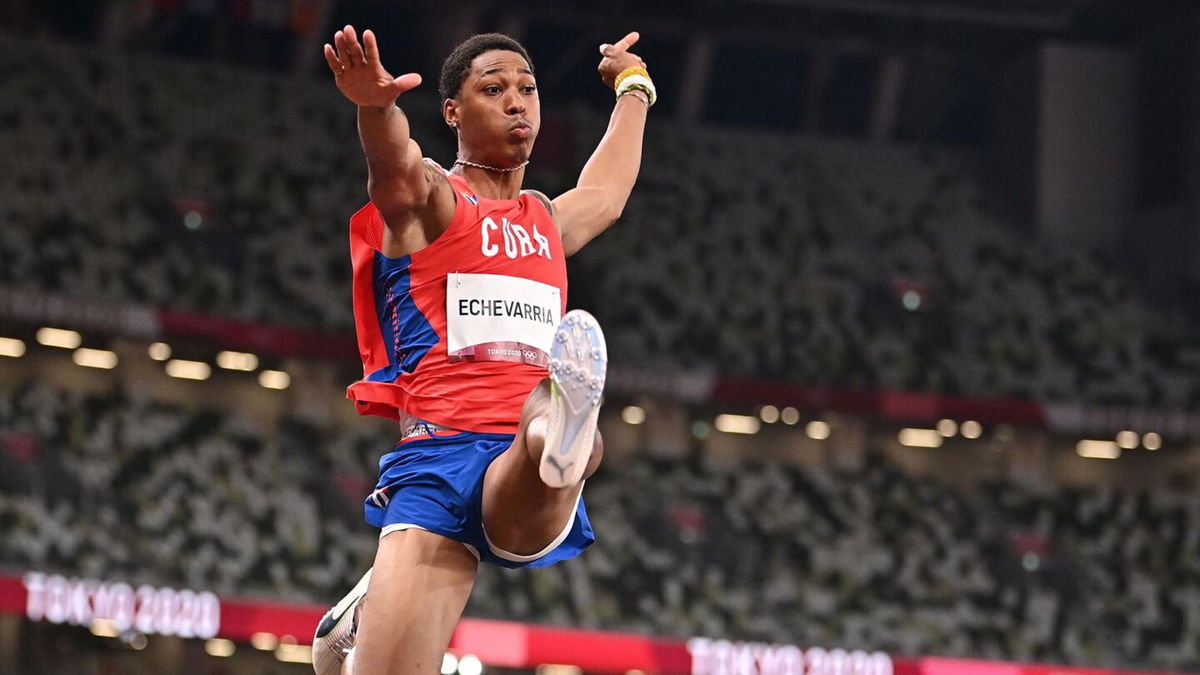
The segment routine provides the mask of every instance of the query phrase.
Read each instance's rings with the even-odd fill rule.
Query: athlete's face
[[[505,50],[492,50],[481,54],[473,60],[456,99],[450,99],[445,104],[444,111],[447,122],[457,125],[461,147],[466,159],[495,166],[512,166],[528,159],[540,126],[540,106],[535,79],[525,59],[518,53]]]

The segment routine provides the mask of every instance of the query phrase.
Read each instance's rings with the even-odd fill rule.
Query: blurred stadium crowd
[[[1003,227],[985,210],[966,155],[904,147],[881,147],[679,126],[652,120],[643,174],[622,223],[572,262],[573,298],[615,325],[639,328],[615,333],[614,349],[624,364],[709,370],[805,382],[1098,403],[1184,407],[1200,397],[1200,358],[1177,341],[1184,319],[1145,304],[1093,253],[1050,249]],[[145,303],[268,322],[350,331],[345,221],[363,201],[365,175],[353,137],[353,112],[331,86],[218,67],[4,41],[0,54],[10,73],[0,84],[0,205],[7,227],[0,231],[0,282],[88,297]],[[411,107],[427,155],[449,164],[454,152],[432,101],[414,96]],[[604,124],[581,113],[579,147]],[[561,185],[562,177],[550,171],[530,184]],[[43,68],[18,68],[33,52]]]
[[[622,223],[574,261],[572,294],[607,323],[613,352],[625,365],[705,370],[810,383],[1182,408],[1200,399],[1200,362],[1177,339],[1184,319],[1145,302],[1095,255],[1046,248],[1004,226],[986,209],[969,154],[652,123],[644,171]],[[588,484],[588,502],[600,539],[591,552],[568,564],[534,572],[483,569],[467,614],[683,636],[702,635],[926,654],[1182,669],[1200,669],[1200,499],[1193,495],[989,484],[983,491],[959,490],[909,476],[878,456],[856,471],[750,462],[732,469],[693,455],[669,459],[650,446]],[[327,83],[0,36],[0,283],[103,300],[161,305],[209,314],[344,332],[351,329],[345,223],[366,192],[350,108]],[[86,394],[30,378],[0,393],[0,565],[323,602],[341,595],[362,573],[376,545],[357,504],[371,487],[377,456],[395,440],[375,426],[341,427],[295,415],[268,424],[253,416],[179,406],[129,388]],[[427,154],[448,164],[454,152],[432,100],[414,94],[410,110]],[[603,120],[572,111],[577,146],[587,147]],[[544,169],[530,184],[562,187],[565,176]]]
[[[1166,490],[1132,493],[1093,488],[1031,490],[1002,480],[978,490],[957,490],[905,474],[880,455],[858,470],[801,468],[780,463],[715,464],[697,455],[666,458],[649,446],[589,481],[588,508],[600,537],[587,556],[536,572],[483,567],[467,615],[679,636],[707,635],[795,644],[830,644],[908,654],[934,654],[1116,666],[1189,669],[1200,668],[1200,498]],[[354,582],[373,556],[375,532],[362,523],[359,505],[379,452],[393,441],[386,432],[324,427],[293,416],[268,429],[249,417],[156,402],[145,393],[78,394],[41,382],[26,382],[0,398],[0,428],[5,429],[0,512],[4,565],[293,600],[334,598]]]

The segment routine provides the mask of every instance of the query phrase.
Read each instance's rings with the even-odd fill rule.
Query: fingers
[[[349,65],[351,67],[365,63],[365,55],[362,47],[358,40],[355,30],[351,25],[346,25],[343,31],[348,47]]]
[[[634,45],[640,38],[640,34],[636,31],[632,31],[616,43],[611,45],[607,43],[601,44],[599,49],[602,56],[607,57],[614,57],[618,54],[626,51]]]
[[[637,31],[631,31],[614,45],[614,47],[621,51],[626,51],[634,45],[639,40],[640,36]]]
[[[337,31],[334,36],[333,44],[324,44],[324,50],[326,61],[335,76],[341,76],[347,69],[362,65],[378,65],[380,61],[377,41],[373,32],[369,30],[364,31],[361,45],[358,39],[355,29],[351,25],[347,25],[342,29]]]
[[[394,79],[392,83],[392,87],[397,95],[401,94],[414,88],[420,85],[422,81],[422,77],[416,73],[408,73]]]
[[[354,28],[348,25],[334,34],[334,43],[335,55],[339,64],[347,68],[365,63],[365,56],[362,48],[358,41]]]
[[[378,47],[374,33],[369,29],[363,31],[363,44],[365,48],[365,57],[366,63],[373,65],[380,62]]]
[[[324,46],[324,55],[327,63],[335,76],[340,75],[344,68],[334,49],[330,44],[326,43]]]
[[[416,73],[408,73],[391,80],[390,84],[381,84],[378,76],[391,77],[382,67],[376,36],[371,30],[364,30],[360,41],[353,26],[347,25],[335,33],[333,45],[324,44],[324,53],[327,64],[334,73],[338,86],[351,101],[361,105],[377,105],[386,98],[386,92],[391,91],[391,101],[401,94],[422,84],[422,77]],[[341,76],[355,74],[347,79]]]
[[[339,65],[344,66],[349,65],[348,60],[348,49],[345,36],[343,31],[339,30],[334,34],[334,47]]]

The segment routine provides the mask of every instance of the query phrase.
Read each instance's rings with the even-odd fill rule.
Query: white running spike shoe
[[[354,647],[358,622],[358,612],[368,587],[371,574],[370,568],[351,591],[323,616],[315,632],[313,644],[313,665],[316,675],[340,675],[342,666],[350,651]]]
[[[550,487],[559,488],[575,485],[581,480],[591,455],[606,376],[607,354],[603,333],[596,319],[588,312],[576,309],[567,313],[556,330],[550,356],[551,401],[545,445],[540,462],[539,474],[543,482]]]

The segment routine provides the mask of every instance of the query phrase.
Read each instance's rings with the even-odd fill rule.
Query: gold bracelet
[[[620,98],[631,95],[636,99],[643,103],[648,109],[650,106],[650,102],[647,94],[640,89],[630,88],[616,98],[620,99]]]
[[[616,93],[618,98],[628,91],[636,89],[640,90],[646,94],[648,99],[649,105],[653,106],[657,99],[655,88],[652,80],[640,74],[631,74],[625,78]]]
[[[614,90],[618,90],[622,81],[627,77],[634,74],[639,74],[649,79],[649,73],[643,66],[632,66],[620,72],[614,80]]]

